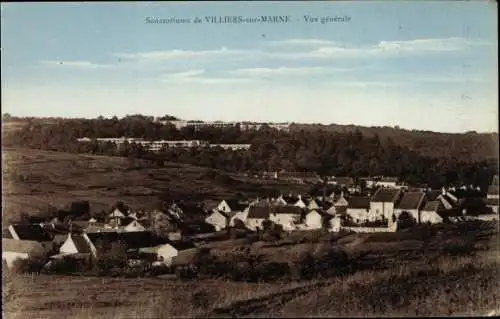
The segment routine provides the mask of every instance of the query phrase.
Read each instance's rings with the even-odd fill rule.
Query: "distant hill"
[[[490,159],[498,159],[499,139],[498,133],[479,133],[475,132],[457,133],[447,133],[419,130],[409,130],[390,127],[371,127],[352,125],[344,125],[332,124],[328,125],[314,124],[299,124],[293,123],[290,128],[292,132],[302,131],[318,131],[322,130],[326,132],[343,134],[348,133],[354,133],[358,131],[365,137],[371,137],[378,136],[382,143],[393,143],[400,146],[406,147],[410,150],[418,152],[421,155],[434,157],[443,155],[440,149],[452,147],[455,151],[445,154],[451,157],[461,157],[465,154],[469,155],[471,161]]]

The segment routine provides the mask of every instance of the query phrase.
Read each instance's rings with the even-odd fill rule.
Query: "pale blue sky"
[[[134,3],[130,2],[107,4],[46,3],[2,4],[2,111],[21,116],[97,117],[140,113],[148,115],[172,114],[186,119],[219,120],[285,121],[369,125],[398,125],[403,128],[453,132],[469,131],[498,131],[497,34],[496,3],[483,1],[359,2],[340,2]],[[207,24],[204,17],[235,15],[250,17],[265,15],[289,15],[293,21],[287,24]],[[146,24],[145,17],[162,18],[202,18],[202,24]],[[305,23],[303,15],[322,17],[348,16],[352,19],[346,23]]]

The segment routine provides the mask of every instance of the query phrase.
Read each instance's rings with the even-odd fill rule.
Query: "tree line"
[[[409,140],[407,135],[400,139],[395,135],[364,134],[361,129],[344,132],[329,132],[325,130],[293,130],[289,132],[279,131],[266,127],[258,131],[244,131],[237,126],[228,128],[205,128],[196,130],[191,127],[178,128],[169,124],[163,125],[146,116],[134,115],[122,118],[72,119],[54,119],[48,124],[40,119],[28,119],[22,128],[14,132],[4,132],[4,146],[17,146],[56,151],[129,157],[154,161],[160,165],[165,161],[172,161],[224,170],[229,172],[292,171],[314,171],[323,176],[351,176],[355,177],[383,175],[394,176],[413,184],[425,183],[432,187],[439,187],[444,185],[467,184],[479,185],[482,189],[486,189],[493,175],[497,173],[497,158],[491,156],[490,149],[495,147],[489,138],[479,134],[444,134],[432,138],[414,131],[415,138]],[[135,143],[124,143],[119,149],[112,143],[99,143],[94,140],[83,143],[75,142],[77,138],[119,137],[124,136],[150,140],[190,140],[194,139],[205,140],[211,143],[244,143],[253,145],[250,149],[234,151],[215,148],[166,149],[154,154]]]

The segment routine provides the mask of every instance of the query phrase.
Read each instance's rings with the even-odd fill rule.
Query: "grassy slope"
[[[267,317],[338,316],[397,316],[462,315],[485,314],[499,308],[500,295],[498,238],[493,228],[469,230],[466,237],[475,247],[472,255],[451,256],[442,254],[442,250],[450,247],[465,236],[458,233],[450,234],[445,230],[426,238],[415,233],[379,234],[356,234],[334,239],[331,243],[345,246],[350,255],[363,254],[362,263],[368,264],[353,273],[334,278],[292,283],[239,283],[220,280],[202,280],[189,282],[161,279],[84,278],[63,276],[15,277],[3,287],[8,295],[6,306],[10,318],[25,318],[36,313],[38,318],[115,318],[192,317],[241,317],[262,315]],[[270,248],[262,253],[272,255]],[[364,255],[368,248],[372,254]],[[419,241],[422,245],[410,244]],[[273,255],[279,255],[277,249]]]
[[[262,190],[277,189],[285,191],[305,191],[303,186],[268,185],[260,186],[250,181],[243,182],[232,178],[215,179],[211,169],[169,162],[164,168],[158,168],[139,160],[135,161],[137,165],[134,169],[126,158],[63,153],[27,149],[7,148],[2,150],[3,172],[3,217],[9,218],[18,215],[22,212],[33,213],[50,205],[58,207],[65,206],[76,200],[90,200],[92,210],[107,209],[119,199],[133,207],[150,207],[156,205],[160,193],[167,191],[180,197],[195,195],[201,199],[220,199],[232,196],[239,192],[249,196],[257,196]]]

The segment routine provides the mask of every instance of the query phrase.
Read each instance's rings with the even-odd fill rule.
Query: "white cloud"
[[[424,54],[432,52],[446,52],[461,51],[471,47],[491,45],[491,43],[481,40],[452,37],[453,38],[441,38],[419,39],[400,41],[381,41],[377,44],[360,46],[338,43],[334,41],[321,39],[305,39],[301,38],[272,41],[265,43],[277,46],[274,51],[262,50],[230,49],[224,47],[212,50],[172,50],[129,53],[118,53],[114,56],[127,61],[140,62],[158,62],[172,60],[189,60],[194,58],[203,59],[219,59],[224,62],[229,58],[236,58],[240,60],[261,59],[269,58],[274,59],[296,60],[305,59],[358,58],[372,58],[376,56],[386,56],[406,54]],[[298,45],[306,48],[306,51],[291,52],[289,45]]]
[[[247,76],[300,76],[304,75],[307,76],[321,74],[327,74],[337,72],[343,72],[351,70],[349,69],[341,69],[325,67],[278,67],[276,68],[248,68],[238,69],[233,71],[229,71],[230,73],[235,74]]]
[[[249,82],[249,80],[244,78],[230,77],[216,77],[202,76],[207,73],[204,69],[200,69],[198,70],[191,70],[180,72],[165,74],[160,77],[160,81],[165,83],[176,84],[189,84],[193,83],[200,84],[219,84],[242,83]]]
[[[56,67],[60,67],[80,69],[95,69],[108,68],[113,67],[113,65],[103,64],[97,64],[87,61],[42,61],[41,63],[45,65]]]
[[[329,40],[320,39],[314,38],[296,38],[294,39],[279,40],[273,41],[269,41],[265,44],[267,44],[271,46],[312,46],[331,45],[335,45],[338,43],[337,42]]]
[[[161,61],[177,59],[206,58],[234,55],[246,54],[250,51],[242,50],[236,50],[228,49],[225,47],[221,47],[223,48],[212,50],[202,50],[198,51],[188,50],[182,50],[174,49],[176,50],[156,51],[133,53],[118,53],[114,55],[118,58],[129,60],[150,61],[154,62],[157,61]]]

